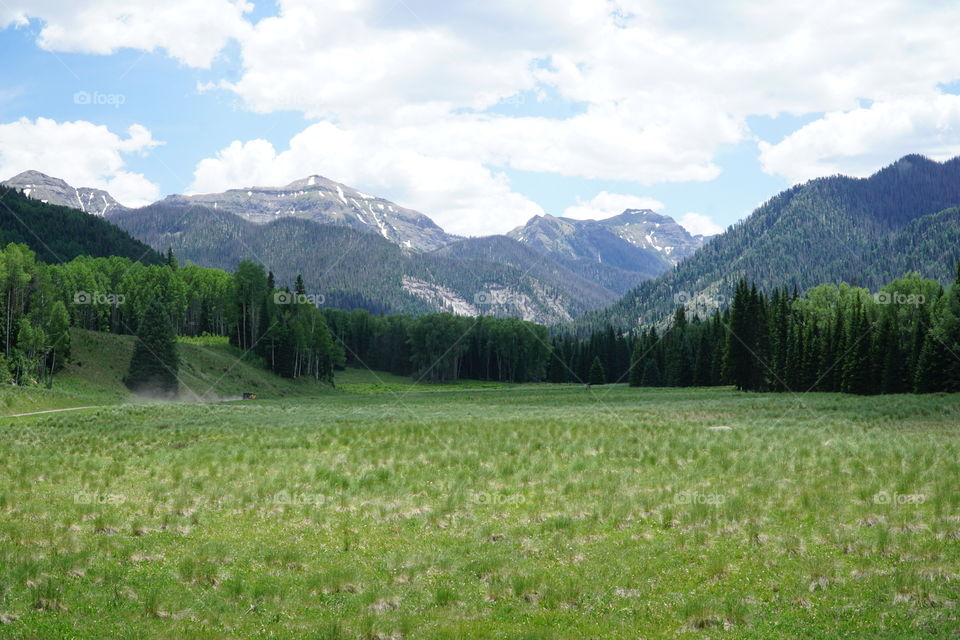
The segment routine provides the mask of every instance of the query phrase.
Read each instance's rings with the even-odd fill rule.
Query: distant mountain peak
[[[281,188],[284,190],[305,190],[312,189],[329,188],[334,185],[339,184],[329,179],[319,175],[315,174],[294,181]],[[344,187],[347,185],[340,185]]]
[[[625,209],[619,216],[632,215],[641,215],[645,217],[647,216],[660,217],[666,218],[669,217],[650,209]]]
[[[174,206],[204,206],[234,214],[256,224],[265,224],[278,219],[290,217],[325,224],[337,224],[376,234],[406,249],[418,251],[429,251],[446,245],[453,239],[429,218],[421,213],[403,207],[383,198],[368,195],[356,189],[315,174],[281,186],[263,186],[233,189],[220,193],[169,196],[163,200],[164,204]]]
[[[608,218],[583,220],[545,215],[532,217],[525,225],[510,232],[509,236],[546,253],[574,259],[588,259],[598,262],[614,262],[621,268],[649,273],[651,256],[662,263],[659,271],[663,271],[696,251],[705,242],[702,237],[692,235],[670,217],[648,209],[628,209],[617,215]],[[634,252],[635,259],[630,259],[631,252],[622,244],[650,255],[644,256]]]
[[[110,213],[128,210],[105,190],[86,187],[74,187],[63,180],[35,170],[27,170],[5,181],[0,184],[18,189],[31,198],[46,203],[73,208],[93,215],[104,216]]]

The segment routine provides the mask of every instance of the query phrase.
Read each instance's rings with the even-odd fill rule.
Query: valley
[[[960,4],[947,2],[577,0],[573,2],[496,2],[257,0],[2,0],[0,110],[0,640],[960,640],[960,61],[955,40]]]
[[[384,374],[368,373],[347,391],[219,404],[120,404],[93,410],[2,419],[0,506],[3,634],[7,637],[123,636],[200,638],[213,636],[482,638],[536,634],[540,638],[705,637],[955,637],[959,557],[956,543],[959,396],[861,398],[828,394],[798,397],[715,389],[638,391],[622,386],[584,390],[579,384],[485,389],[403,387]]]

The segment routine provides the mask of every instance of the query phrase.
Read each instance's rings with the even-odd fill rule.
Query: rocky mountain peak
[[[70,185],[64,180],[50,176],[35,170],[28,170],[0,183],[20,190],[29,197],[46,203],[73,208],[94,215],[102,216],[127,209],[119,203],[106,191],[99,189],[84,187],[77,188]]]
[[[162,202],[169,206],[205,206],[234,214],[257,224],[265,224],[281,218],[292,217],[327,224],[338,224],[377,234],[404,248],[416,251],[429,251],[445,245],[452,239],[427,216],[382,198],[365,194],[353,188],[318,175],[311,175],[279,187],[263,186],[229,190],[221,193],[169,196]]]
[[[599,262],[616,254],[618,264],[629,268],[630,261],[625,259],[623,243],[650,255],[636,254],[637,262],[648,269],[650,256],[662,260],[665,269],[697,251],[704,241],[702,237],[691,235],[671,217],[646,209],[628,209],[617,215],[599,220],[580,220],[543,215],[532,218],[527,224],[512,231],[507,235],[550,254],[558,254],[568,258],[587,258]]]

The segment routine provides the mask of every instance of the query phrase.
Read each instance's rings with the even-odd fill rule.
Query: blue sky
[[[171,193],[216,191],[259,184],[283,184],[314,172],[417,209],[457,234],[502,233],[539,213],[603,218],[629,207],[651,207],[679,219],[694,232],[715,232],[749,214],[757,205],[792,184],[833,172],[865,176],[909,152],[944,159],[960,154],[960,60],[951,43],[960,12],[944,3],[891,2],[875,8],[851,1],[842,12],[835,4],[712,2],[702,6],[647,0],[572,0],[561,5],[540,0],[449,3],[423,0],[286,0],[274,3],[228,0],[106,1],[11,0],[0,6],[0,43],[6,85],[0,91],[0,179],[32,167],[79,185],[107,188],[125,204],[142,204]]]

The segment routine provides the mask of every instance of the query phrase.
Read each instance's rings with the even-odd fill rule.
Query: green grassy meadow
[[[421,387],[391,376],[350,371],[338,377],[338,390],[248,402],[148,404],[124,403],[83,411],[0,419],[0,637],[21,638],[758,638],[955,638],[960,636],[960,397],[743,394],[727,389],[641,390],[618,386]]]

